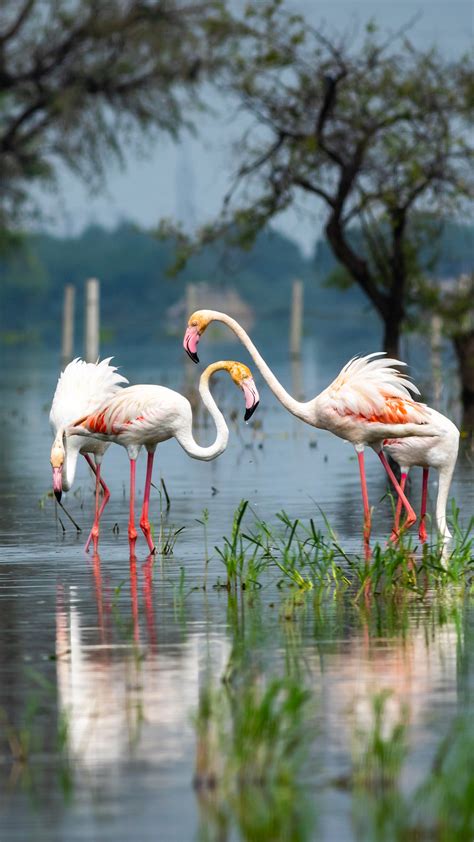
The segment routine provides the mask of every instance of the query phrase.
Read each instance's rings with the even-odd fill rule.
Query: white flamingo
[[[367,544],[370,535],[371,519],[364,463],[364,447],[370,445],[378,455],[407,513],[406,528],[416,521],[416,515],[394,475],[383,452],[383,439],[392,437],[443,435],[435,413],[425,405],[414,401],[410,393],[420,394],[416,386],[392,366],[406,364],[394,359],[380,358],[384,354],[377,353],[351,359],[327,388],[310,401],[300,402],[291,396],[277,379],[245,331],[237,321],[226,314],[216,311],[203,309],[193,313],[189,320],[183,342],[185,350],[194,362],[198,362],[197,348],[201,335],[212,321],[223,322],[236,334],[248,351],[269,387],[282,405],[298,418],[317,428],[325,429],[354,444],[358,459],[364,510],[364,536]]]
[[[94,526],[89,535],[85,549],[88,550],[92,539],[96,550],[100,517],[110,497],[110,492],[100,474],[101,460],[108,446],[103,442],[92,438],[86,441],[78,436],[65,436],[65,430],[78,417],[95,412],[106,401],[111,400],[128,380],[117,372],[117,368],[111,365],[112,356],[96,363],[88,363],[78,358],[69,363],[59,377],[52,403],[50,414],[50,423],[55,437],[52,446],[50,459],[53,471],[53,490],[57,500],[61,501],[62,491],[68,491],[73,485],[79,453],[82,454],[96,477],[96,508]],[[105,496],[99,509],[99,504],[100,486]],[[89,456],[94,456],[95,464]]]
[[[174,437],[190,457],[208,462],[220,455],[227,447],[229,432],[224,418],[212,396],[209,387],[209,379],[216,371],[225,370],[244,393],[246,407],[245,420],[249,419],[258,405],[259,396],[250,371],[245,365],[234,361],[222,361],[211,364],[202,374],[199,383],[199,391],[203,402],[216,424],[216,438],[212,446],[202,447],[195,441],[192,430],[192,409],[188,400],[180,393],[159,385],[137,385],[126,388],[102,406],[100,410],[79,418],[68,429],[68,435],[86,436],[89,441],[93,437],[107,443],[114,442],[126,448],[130,462],[130,511],[128,532],[131,552],[133,553],[137,536],[134,518],[136,460],[143,445],[148,453],[146,479],[140,525],[152,553],[155,549],[152,539],[148,513],[154,454],[157,444]]]
[[[383,442],[384,450],[399,464],[401,471],[401,487],[404,491],[408,472],[411,467],[418,466],[423,467],[422,494],[419,531],[419,538],[423,543],[427,538],[425,520],[427,503],[429,468],[435,468],[439,471],[438,490],[435,513],[437,526],[444,546],[448,543],[451,536],[447,523],[446,512],[449,491],[458,453],[460,432],[451,420],[433,409],[430,409],[430,417],[439,429],[440,434],[434,437],[419,436],[401,439],[388,439]],[[398,530],[401,511],[401,502],[399,498],[396,509],[394,529]]]

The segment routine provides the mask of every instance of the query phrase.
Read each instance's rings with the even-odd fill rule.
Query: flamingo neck
[[[212,417],[216,427],[216,437],[214,442],[210,446],[204,447],[200,445],[195,441],[192,430],[192,424],[187,427],[176,435],[176,439],[190,457],[205,461],[210,461],[220,455],[227,447],[229,435],[229,431],[224,417],[212,396],[209,386],[209,379],[215,369],[210,366],[201,376],[199,384],[199,391],[203,402]]]
[[[447,523],[446,513],[448,497],[454,469],[454,465],[440,470],[439,474],[438,491],[436,505],[436,521],[438,530],[445,542],[452,538]]]
[[[62,447],[64,451],[64,460],[62,468],[62,486],[64,491],[68,491],[72,486],[74,481],[77,465],[77,461],[82,443],[81,439],[77,437],[65,436],[66,445],[63,444],[63,439],[64,429],[60,429],[57,434],[55,443]]]
[[[289,394],[278,380],[257,349],[247,333],[236,320],[224,313],[216,311],[208,311],[211,316],[211,320],[219,321],[227,325],[235,334],[246,348],[252,358],[265,381],[275,396],[284,407],[296,417],[314,424],[314,418],[309,419],[309,404],[298,401]]]

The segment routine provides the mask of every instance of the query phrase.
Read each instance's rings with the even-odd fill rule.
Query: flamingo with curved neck
[[[228,326],[245,346],[267,384],[280,403],[294,416],[317,428],[327,430],[353,444],[358,456],[364,512],[364,537],[367,544],[370,536],[371,519],[364,463],[364,447],[370,445],[378,455],[407,513],[406,528],[416,522],[416,515],[391,469],[383,451],[383,439],[388,438],[400,438],[422,435],[426,437],[438,435],[439,431],[429,408],[413,399],[411,393],[420,394],[415,385],[392,366],[405,366],[403,362],[383,357],[383,354],[377,353],[351,359],[331,384],[316,397],[306,402],[301,402],[292,397],[278,380],[246,332],[236,320],[224,313],[204,309],[194,312],[189,319],[182,346],[194,362],[198,362],[197,347],[201,336],[212,321],[218,321]],[[398,538],[398,532],[394,530],[391,537]]]
[[[130,462],[130,511],[128,532],[131,552],[133,553],[137,537],[134,520],[135,481],[136,461],[142,447],[146,448],[148,455],[144,496],[140,525],[151,552],[155,551],[148,514],[154,455],[157,445],[174,437],[189,456],[199,460],[209,461],[220,455],[227,448],[229,432],[225,419],[210,392],[209,381],[212,375],[221,370],[227,371],[234,383],[243,390],[246,405],[245,420],[249,419],[259,404],[259,395],[250,371],[245,365],[234,361],[220,361],[209,365],[200,377],[199,390],[203,402],[213,419],[216,427],[216,439],[210,446],[202,446],[195,440],[192,429],[192,409],[188,400],[179,393],[161,385],[137,385],[125,388],[97,411],[78,420],[67,429],[67,436],[82,436],[120,444],[126,449]],[[98,522],[93,526],[98,536]]]

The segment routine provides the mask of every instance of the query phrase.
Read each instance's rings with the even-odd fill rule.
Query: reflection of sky
[[[144,225],[153,225],[162,217],[186,216],[184,221],[202,223],[218,211],[231,174],[235,169],[235,160],[232,156],[232,144],[238,137],[244,118],[235,116],[215,94],[210,94],[209,99],[215,114],[199,115],[199,136],[194,138],[186,136],[179,147],[164,136],[146,159],[130,152],[127,156],[125,170],[111,169],[107,189],[92,197],[71,174],[60,168],[60,198],[42,194],[41,203],[51,216],[50,226],[56,231],[65,233],[76,232],[91,220],[110,225],[124,218],[131,218]],[[389,0],[286,0],[287,6],[306,15],[315,26],[324,20],[328,31],[358,33],[368,19],[373,18],[382,29],[392,32],[414,17],[418,16],[410,36],[418,47],[437,43],[447,55],[454,57],[472,47],[472,4],[463,0],[420,0],[416,2],[395,2]],[[289,211],[280,217],[277,226],[309,252],[321,225],[321,217],[302,201],[301,212]]]

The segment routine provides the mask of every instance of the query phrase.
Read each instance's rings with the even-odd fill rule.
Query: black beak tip
[[[244,420],[247,421],[251,418],[257,408],[259,404],[258,400],[252,407],[246,409],[245,415],[244,416]]]
[[[199,363],[199,359],[197,353],[195,352],[189,351],[191,350],[186,349],[186,352],[191,360],[195,363]]]
[[[54,491],[54,494],[57,501],[59,503],[61,502],[62,492],[63,491]]]

